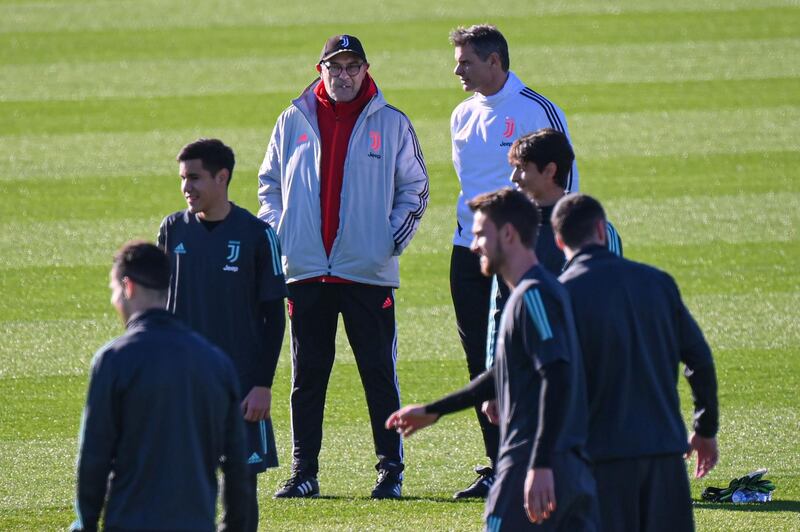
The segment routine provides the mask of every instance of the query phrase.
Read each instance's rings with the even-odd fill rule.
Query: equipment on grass
[[[772,499],[772,493],[775,489],[775,485],[769,480],[762,478],[768,471],[767,467],[752,472],[742,477],[732,479],[727,488],[708,487],[703,491],[701,496],[703,500],[711,502],[731,502],[735,503],[752,502],[766,502]]]

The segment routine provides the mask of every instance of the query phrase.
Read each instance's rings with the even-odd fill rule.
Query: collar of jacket
[[[322,83],[321,78],[316,78],[311,84],[307,86],[299,96],[292,101],[292,105],[298,109],[306,118],[319,136],[318,125],[316,115],[316,107],[318,103],[317,97],[314,90],[318,84]],[[374,85],[376,92],[369,101],[359,117],[359,120],[376,112],[387,104],[382,92],[373,79],[372,84]]]
[[[135,327],[143,325],[146,323],[155,321],[160,322],[174,322],[176,319],[172,313],[164,309],[156,308],[152,308],[136,313],[130,317],[126,324],[126,329],[130,330]]]
[[[509,70],[507,79],[502,88],[497,93],[487,96],[477,93],[474,94],[475,100],[488,107],[494,107],[498,105],[510,96],[518,94],[525,86],[519,78],[513,73],[515,72]]]
[[[370,99],[377,93],[377,88],[373,80],[367,72],[363,81],[359,91],[354,99],[348,102],[337,102],[335,103],[331,100],[323,83],[319,83],[314,87],[313,91],[317,99],[318,112],[320,106],[333,113],[337,116],[343,116],[356,114],[360,114],[365,106],[369,103]]]
[[[568,269],[574,264],[584,262],[600,256],[605,256],[609,255],[616,256],[603,245],[597,244],[591,244],[580,249],[565,265],[562,271],[566,271]]]

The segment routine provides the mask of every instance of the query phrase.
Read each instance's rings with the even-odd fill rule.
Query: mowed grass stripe
[[[56,100],[116,97],[170,96],[248,92],[296,92],[314,79],[317,54],[295,54],[252,57],[145,60],[10,65],[0,68],[0,101]],[[800,61],[793,59],[800,55],[800,38],[772,38],[768,39],[675,43],[604,45],[525,45],[515,47],[512,66],[524,80],[534,80],[546,73],[550,84],[615,82],[619,83],[779,78],[800,76]],[[414,88],[452,88],[453,49],[444,45],[439,48],[400,54],[377,50],[370,53],[371,70],[380,86],[385,89]]]
[[[75,375],[86,376],[92,354],[102,345],[103,339],[110,339],[122,332],[122,325],[117,316],[112,316],[112,311],[109,304],[107,314],[93,319],[73,320],[59,319],[24,321],[0,321],[0,335],[5,339],[0,346],[0,358],[3,362],[0,372],[0,378]]]
[[[796,179],[796,170],[800,163],[800,152],[796,151],[735,154],[695,154],[677,158],[673,156],[594,158],[579,158],[582,190],[606,201],[622,198],[660,199],[690,195],[699,196],[800,192],[800,181]],[[69,221],[114,220],[139,218],[159,221],[164,215],[185,207],[179,189],[176,163],[171,163],[173,173],[162,175],[126,175],[110,178],[103,176],[52,179],[29,177],[0,181],[0,195],[11,208],[0,210],[0,223],[50,221],[63,205],[80,202],[81,208],[69,213]],[[424,217],[421,233],[430,236],[433,230],[438,238],[448,241],[454,229],[455,203],[458,192],[457,180],[449,162],[427,164],[432,180],[430,206],[445,209],[440,215],[433,216],[429,213]],[[257,210],[256,193],[256,170],[252,168],[237,168],[230,193],[235,202],[253,211]],[[148,223],[143,221],[140,230],[151,232]],[[442,251],[434,246],[429,252]],[[411,250],[419,245],[418,238]],[[9,259],[2,257],[0,264]]]
[[[49,266],[58,267],[64,266],[73,267],[108,264],[121,243],[132,238],[143,238],[153,242],[156,238],[161,218],[141,219],[97,219],[81,221],[15,222],[0,225],[0,253],[4,253],[0,259],[0,269],[5,270],[28,266],[43,267]]]
[[[794,325],[800,320],[800,290],[780,292],[710,293],[687,295],[687,301],[713,346],[724,348],[776,349],[800,346],[800,333]],[[430,310],[407,305],[398,307],[398,320],[402,338],[402,360],[457,359],[462,358],[454,332],[454,324],[447,301],[438,309]],[[72,287],[81,292],[80,296],[69,294],[73,308],[58,305],[62,309],[59,315],[66,319],[91,319],[108,310],[108,290],[99,286],[82,288],[64,283],[60,288],[69,292]],[[11,307],[6,312],[7,319],[17,322],[22,321],[47,320],[46,314],[53,315],[52,310],[44,307],[44,303],[56,294],[52,289],[37,288],[27,291],[27,300],[37,304],[37,309]],[[62,358],[62,363],[52,368],[52,373],[69,373],[76,368],[77,361],[85,360],[86,352],[96,350],[104,342],[97,342],[71,360]],[[344,364],[354,364],[342,334],[338,346]],[[19,282],[34,282],[35,271],[22,270],[21,274],[13,277]],[[19,353],[9,355],[9,371],[20,367]],[[11,348],[2,350],[8,352],[16,345],[30,345],[33,341],[22,338],[11,342]],[[41,352],[59,353],[60,347],[56,344],[49,348],[45,345]],[[20,298],[22,294],[11,288],[6,297]],[[60,268],[50,268],[55,275],[61,275]],[[720,290],[724,288],[721,277]],[[42,331],[50,329],[43,325]]]
[[[757,345],[763,348],[776,349],[797,346],[797,335],[779,333],[786,324],[792,332],[791,321],[798,319],[796,295],[800,290],[800,279],[792,261],[800,252],[800,245],[796,242],[787,245],[731,244],[641,248],[629,242],[629,257],[659,266],[674,276],[685,294],[694,294],[692,305],[709,334],[713,333],[714,347],[731,349]],[[105,339],[118,335],[122,327],[106,305],[103,319],[20,321],[0,321],[0,334],[5,340],[0,347],[0,357],[4,362],[0,377],[14,377],[40,375],[80,375],[85,373],[89,358]],[[448,261],[444,259],[436,269],[437,276],[423,282],[408,278],[398,293],[398,319],[400,330],[400,361],[461,359],[463,355],[457,338],[446,278]],[[414,271],[433,262],[431,256],[410,252],[403,260],[404,269]],[[108,297],[106,288],[98,283],[85,296],[85,300],[95,302],[99,307],[105,305]],[[354,363],[342,330],[337,346],[340,363]],[[754,307],[764,309],[753,316],[754,323],[745,332],[741,329],[750,322],[741,319],[742,308]],[[776,311],[784,303],[790,308],[788,316]],[[732,300],[719,294],[729,294],[740,298]],[[281,364],[288,364],[287,348]],[[431,300],[441,304],[430,305]],[[721,312],[723,319],[717,322]]]
[[[678,245],[723,242],[728,243],[779,243],[799,240],[797,230],[800,225],[800,193],[768,193],[764,194],[743,194],[728,196],[686,196],[659,200],[641,199],[605,201],[608,215],[620,232],[625,242],[630,241],[635,247],[666,244]]]
[[[8,223],[23,220],[29,222],[53,220],[55,211],[72,202],[81,202],[81,209],[69,212],[69,221],[82,221],[99,219],[114,220],[129,218],[156,218],[159,222],[166,214],[186,208],[180,188],[180,179],[178,175],[178,163],[173,160],[170,164],[172,172],[164,175],[121,175],[110,178],[102,176],[70,177],[59,179],[33,178],[29,177],[0,181],[0,194],[14,209],[0,210],[0,223]],[[241,167],[237,164],[229,191],[229,199],[253,212],[257,212],[257,166]],[[457,181],[450,163],[428,163],[427,167],[433,183],[429,204],[455,204],[457,193]],[[191,136],[186,142],[195,139]]]
[[[772,293],[765,292],[737,294],[723,293],[685,296],[686,303],[699,323],[710,345],[715,349],[797,349],[800,345],[800,331],[796,326],[800,319],[800,290]]]
[[[791,150],[797,143],[792,127],[800,118],[800,106],[786,106],[773,108],[709,111],[673,111],[666,109],[661,112],[575,114],[569,123],[575,150],[583,157],[617,157],[621,155],[651,156],[696,154],[766,152]]]
[[[4,268],[0,277],[0,297],[5,302],[0,321],[24,321],[58,319],[94,319],[107,313],[109,304],[108,277],[110,258],[105,266],[72,266],[58,267],[46,266],[23,268]]]
[[[7,402],[0,414],[0,449],[16,442],[36,440],[54,440],[63,439],[75,441],[80,425],[80,413],[85,400],[88,366],[82,375],[37,376],[0,379],[0,389],[14,399]],[[107,340],[90,349],[92,353]]]
[[[675,277],[684,294],[758,294],[768,292],[800,292],[800,272],[795,266],[795,260],[800,254],[800,239],[789,242],[767,242],[731,243],[719,241],[694,244],[642,246],[631,240],[623,240],[626,254],[629,258],[654,265],[665,270]]]
[[[300,88],[293,92],[277,93],[260,92],[198,96],[137,98],[104,98],[80,100],[61,100],[0,102],[0,135],[84,133],[93,132],[129,132],[184,128],[189,124],[214,128],[224,125],[271,127],[277,116],[299,93]],[[540,74],[527,81],[536,91],[549,97],[566,111],[568,120],[575,113],[608,113],[671,110],[714,110],[777,107],[800,104],[800,78],[780,78],[747,80],[647,83],[615,83],[551,85],[547,75]],[[388,89],[385,93],[387,100],[404,111],[413,121],[419,118],[448,120],[453,108],[468,96],[458,88],[457,77],[451,76],[451,87],[438,89]]]
[[[91,1],[75,2],[50,0],[46,2],[26,3],[14,1],[0,3],[0,32],[25,32],[124,29],[129,30],[157,28],[209,28],[256,25],[265,27],[265,32],[276,26],[286,26],[308,18],[308,6],[289,3],[266,5],[256,0],[240,0],[227,2],[224,9],[212,2],[196,2],[188,5],[181,2],[152,0],[105,2]],[[725,2],[718,0],[675,0],[667,4],[657,0],[645,0],[638,2],[619,1],[598,3],[591,0],[579,0],[567,2],[555,2],[543,0],[507,0],[496,7],[495,15],[499,17],[515,17],[642,13],[657,17],[662,13],[679,12],[736,11],[742,9],[752,9],[752,0],[732,0]],[[336,11],[325,14],[325,25],[360,25],[364,20],[399,23],[410,21],[427,24],[440,20],[453,20],[453,13],[457,13],[465,20],[486,18],[485,5],[442,0],[434,6],[421,2],[408,2],[401,5],[365,4],[355,0],[341,0]],[[759,0],[760,8],[779,8],[796,7],[796,3],[790,0]]]
[[[582,191],[595,195],[605,200],[621,198],[649,198],[653,200],[687,195],[712,197],[718,194],[722,195],[800,192],[800,180],[796,179],[797,169],[800,164],[800,153],[797,149],[777,152],[688,154],[677,157],[672,155],[656,156],[618,156],[606,158],[579,158]]]
[[[797,229],[800,225],[800,193],[766,193],[725,196],[685,196],[661,200],[639,199],[607,201],[606,208],[608,215],[620,232],[624,242],[635,248],[668,245],[673,246],[707,244],[719,242],[728,244],[757,243],[777,244],[798,241]],[[141,219],[95,219],[76,221],[47,221],[31,222],[17,221],[0,224],[0,266],[3,270],[29,267],[95,265],[106,264],[121,240],[136,237],[154,240],[162,217]],[[453,228],[453,206],[437,205],[429,208],[419,233],[409,251],[417,254],[449,252]]]
[[[722,407],[732,413],[724,415],[728,422],[732,422],[734,409],[749,405],[766,405],[782,408],[791,407],[795,402],[795,397],[785,392],[800,387],[800,346],[795,345],[784,349],[767,349],[727,348],[715,346],[714,352],[718,379],[736,383],[719,389],[719,397]],[[758,362],[759,366],[767,369],[754,378],[751,369],[754,360]],[[784,473],[789,472],[789,464],[784,462],[774,467],[781,467]],[[800,442],[791,441],[793,446],[800,446]],[[796,471],[791,471],[800,479],[800,474]]]
[[[652,264],[671,273],[677,280],[683,291],[687,294],[794,292],[800,290],[800,271],[795,267],[796,257],[800,256],[800,240],[796,239],[788,242],[755,241],[746,243],[739,242],[733,243],[719,241],[682,244],[643,245],[621,232],[626,256],[631,259]],[[403,271],[414,272],[425,270],[430,272],[428,278],[406,277],[398,296],[406,303],[418,308],[426,307],[432,301],[438,302],[436,309],[449,309],[450,299],[448,279],[450,246],[448,240],[443,240],[441,251],[437,253],[422,253],[413,248],[400,260]]]
[[[800,119],[800,106],[708,111],[674,111],[633,113],[573,114],[569,120],[574,146],[581,160],[594,157],[684,155],[718,153],[759,153],[795,150],[797,141],[792,128]],[[174,156],[183,144],[200,136],[215,136],[223,139],[236,149],[239,167],[245,175],[254,176],[263,159],[273,124],[265,123],[263,127],[234,128],[223,125],[216,128],[197,127],[178,130],[161,130],[145,133],[85,133],[69,135],[24,135],[7,137],[0,147],[0,160],[6,161],[6,171],[0,180],[26,178],[49,180],[89,176],[116,177],[130,175],[133,169],[141,175],[171,175],[174,171]],[[427,163],[448,163],[451,159],[451,150],[446,121],[415,119],[414,123]]]
[[[205,58],[232,58],[251,56],[295,55],[299,52],[310,55],[319,50],[320,35],[333,35],[342,31],[338,23],[314,26],[292,24],[285,26],[274,26],[268,31],[256,24],[213,28],[215,46],[208,47],[208,33],[194,28],[178,27],[121,31],[110,30],[77,32],[72,29],[44,32],[0,33],[0,65],[16,64],[75,63],[121,60],[196,59],[201,51]],[[537,25],[535,32],[515,23],[517,19],[501,16],[493,17],[491,22],[502,28],[512,50],[519,44],[569,45],[674,42],[797,37],[800,33],[800,8],[772,8],[731,11],[671,12],[654,16],[649,13],[589,14],[578,16],[573,14],[547,16],[547,23]],[[464,17],[426,21],[362,23],[348,25],[348,31],[361,39],[368,52],[378,51],[398,54],[447,48],[447,36],[452,29],[464,23]]]
[[[607,215],[620,232],[626,250],[654,246],[678,246],[720,243],[734,244],[751,243],[772,243],[777,245],[798,241],[797,229],[800,225],[800,193],[767,193],[763,194],[743,194],[728,196],[689,196],[669,198],[664,200],[640,199],[605,201]],[[414,253],[447,253],[454,228],[453,206],[429,206],[426,218],[412,249]]]

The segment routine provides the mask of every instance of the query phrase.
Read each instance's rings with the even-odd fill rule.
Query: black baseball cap
[[[320,58],[320,62],[325,61],[340,53],[347,52],[351,52],[357,55],[367,62],[366,54],[360,41],[355,36],[343,34],[330,37],[326,42],[322,50]]]

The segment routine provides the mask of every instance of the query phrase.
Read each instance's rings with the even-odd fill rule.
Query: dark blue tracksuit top
[[[99,349],[92,362],[87,399],[82,422],[77,470],[76,520],[72,530],[96,530],[105,498],[105,530],[177,530],[210,531],[215,530],[216,470],[221,466],[225,475],[224,502],[230,529],[238,529],[244,514],[241,507],[247,495],[244,429],[240,410],[237,375],[228,357],[165,310],[149,310],[130,318],[125,334]]]
[[[699,327],[682,301],[678,288],[671,276],[653,267],[619,257],[602,246],[589,246],[574,256],[559,279],[570,294],[583,356],[589,402],[589,435],[586,450],[595,462],[682,453],[688,449],[686,429],[681,415],[677,385],[680,363],[685,364],[689,374],[703,375],[702,379],[689,379],[695,399],[695,430],[701,435],[714,436],[718,423],[716,387],[711,351]]]

